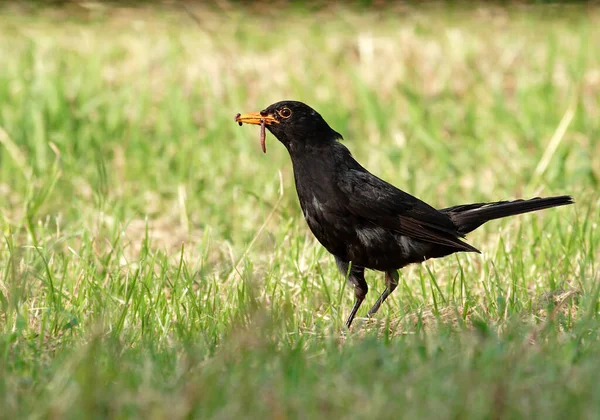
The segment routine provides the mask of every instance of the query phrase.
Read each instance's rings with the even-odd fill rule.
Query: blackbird
[[[287,149],[291,158],[298,197],[306,222],[316,238],[335,258],[338,267],[354,288],[355,302],[346,322],[348,329],[368,291],[364,273],[366,268],[385,272],[386,288],[367,315],[372,316],[398,285],[398,269],[412,263],[419,263],[431,258],[439,258],[458,252],[481,252],[461,239],[468,233],[490,220],[573,203],[571,196],[563,196],[459,205],[438,210],[372,174],[357,162],[340,140],[344,139],[310,106],[298,101],[280,101],[259,112],[235,115],[235,122],[261,125],[263,152],[265,126]]]

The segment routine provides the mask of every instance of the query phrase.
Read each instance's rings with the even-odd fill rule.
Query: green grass
[[[599,259],[600,97],[600,10],[592,7],[422,8],[399,7],[391,10],[286,7],[246,9],[223,2],[220,7],[195,8],[200,26],[179,8],[114,9],[99,7],[30,11],[4,8],[0,16],[0,210],[3,238],[0,253],[0,418],[183,418],[339,418],[598,418],[600,412]],[[259,110],[280,99],[299,99],[315,107],[343,137],[357,159],[374,173],[437,206],[541,195],[573,194],[576,205],[489,223],[468,237],[483,255],[459,255],[403,269],[400,286],[372,321],[358,320],[347,335],[342,326],[354,298],[333,260],[308,231],[297,202],[289,157],[272,135],[267,138],[267,156],[260,152],[257,127],[237,127],[232,118],[238,112]],[[368,273],[371,290],[359,316],[363,316],[384,287],[381,273]]]

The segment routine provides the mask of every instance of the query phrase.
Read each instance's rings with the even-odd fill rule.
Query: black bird
[[[235,122],[261,125],[263,149],[264,150],[264,126],[287,148],[291,158],[298,197],[306,222],[318,241],[334,256],[339,269],[353,286],[356,300],[345,326],[350,326],[368,291],[364,275],[366,268],[385,272],[386,288],[367,315],[372,316],[398,285],[398,269],[412,263],[419,263],[431,258],[439,258],[458,252],[481,252],[474,247],[460,240],[468,233],[490,220],[573,203],[571,196],[564,196],[460,205],[438,210],[370,173],[355,160],[348,149],[338,141],[343,137],[330,127],[320,114],[304,103],[295,101],[280,101],[257,113],[237,114]]]

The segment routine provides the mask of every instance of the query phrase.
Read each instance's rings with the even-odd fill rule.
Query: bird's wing
[[[475,248],[461,241],[458,229],[449,216],[435,209],[424,202],[384,181],[361,168],[353,169],[349,168],[338,179],[337,184],[346,203],[347,210],[354,215],[368,220],[381,227],[395,231],[401,234],[421,241],[448,246],[461,250],[478,252]]]

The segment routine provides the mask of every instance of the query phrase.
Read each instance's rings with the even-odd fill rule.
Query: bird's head
[[[313,148],[321,147],[328,143],[342,139],[342,136],[331,128],[319,113],[306,104],[296,101],[281,101],[271,105],[259,112],[240,114],[236,116],[235,121],[242,125],[243,123],[259,125],[264,125],[278,140],[284,144],[290,153],[298,152],[308,147]],[[264,136],[260,141],[265,152]]]

